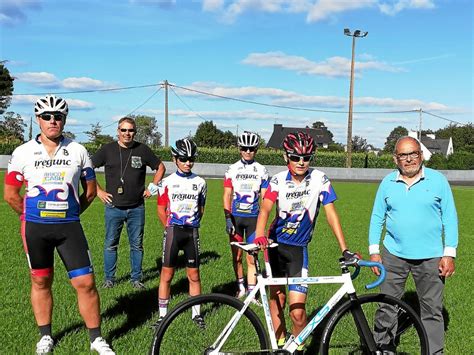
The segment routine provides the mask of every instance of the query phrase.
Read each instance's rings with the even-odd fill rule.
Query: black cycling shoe
[[[161,316],[157,321],[153,323],[150,327],[156,330],[160,325],[164,317]]]
[[[192,319],[195,324],[201,329],[205,329],[206,327],[205,322],[201,315],[197,315]]]

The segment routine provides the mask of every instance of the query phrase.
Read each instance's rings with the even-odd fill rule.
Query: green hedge
[[[474,153],[461,151],[453,154],[447,158],[435,153],[427,163],[428,167],[441,170],[470,170],[474,169]],[[206,163],[232,164],[240,158],[239,152],[237,148],[224,149],[222,148],[207,148],[203,147],[198,149],[198,157],[197,162]],[[381,168],[394,169],[395,165],[391,155],[385,155],[377,156],[371,153],[367,154],[363,153],[352,153],[352,167],[357,168]],[[311,165],[318,167],[345,167],[346,157],[345,152],[336,152],[318,151]],[[258,151],[257,160],[264,165],[284,165],[283,154],[282,150],[276,150],[263,148]],[[171,153],[169,148],[160,147],[152,150],[164,161],[172,161]],[[0,143],[0,155],[10,155],[18,144],[6,143]],[[83,144],[91,155],[96,152],[99,146],[89,143]]]

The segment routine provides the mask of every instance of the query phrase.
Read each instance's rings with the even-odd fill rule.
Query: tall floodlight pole
[[[169,146],[169,136],[168,117],[168,81],[166,80],[164,81],[165,95],[165,139],[164,146],[167,147]]]
[[[353,94],[354,72],[355,46],[355,42],[356,38],[362,38],[367,36],[368,32],[363,32],[359,30],[356,30],[352,33],[349,28],[344,28],[344,35],[352,37],[352,47],[351,70],[350,84],[349,103],[348,123],[347,144],[347,154],[346,167],[351,169],[352,162],[351,157],[352,159],[352,138],[353,102]]]

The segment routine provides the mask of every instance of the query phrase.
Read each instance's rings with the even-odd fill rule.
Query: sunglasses
[[[120,131],[124,133],[127,132],[134,133],[135,131],[135,129],[130,129],[120,128]]]
[[[303,155],[289,154],[287,155],[290,161],[294,162],[298,162],[301,160],[305,161],[303,162],[308,162],[312,160],[313,156],[311,155]]]
[[[49,121],[52,119],[54,119],[54,121],[62,121],[64,120],[66,116],[64,114],[58,113],[45,113],[38,116],[45,121]]]
[[[195,158],[193,157],[185,157],[181,156],[177,158],[180,162],[185,163],[189,161],[189,162],[193,163],[195,160]]]
[[[256,151],[256,147],[242,147],[244,146],[240,147],[240,151],[247,152],[247,151],[250,152],[254,152]]]

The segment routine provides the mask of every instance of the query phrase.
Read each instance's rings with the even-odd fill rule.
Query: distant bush
[[[446,158],[439,154],[434,154],[426,164],[429,167],[440,170],[470,170],[474,169],[474,153],[459,151]],[[201,163],[232,164],[240,159],[240,155],[237,148],[210,148],[202,147],[198,149],[198,155],[197,162]],[[373,153],[352,153],[352,168],[377,168],[394,169],[396,167],[391,154],[386,154],[378,156]],[[346,161],[346,154],[343,152],[321,150],[316,153],[315,159],[311,162],[311,166],[318,167],[345,167]],[[264,165],[269,165],[284,166],[283,151],[264,148],[260,148],[257,155],[257,161]],[[172,156],[169,148],[159,147],[152,150],[164,161],[172,161]],[[11,155],[13,151],[19,144],[9,143],[0,143],[0,155]],[[91,156],[101,147],[92,143],[82,143],[86,148]]]

